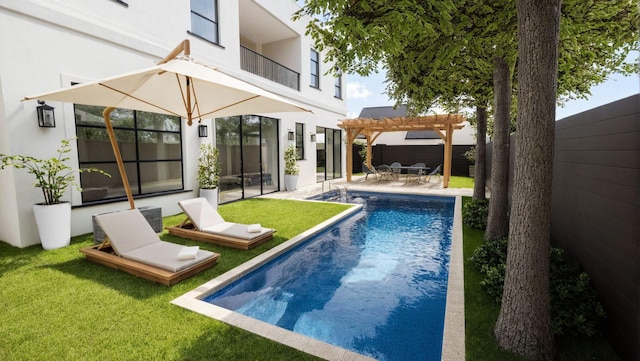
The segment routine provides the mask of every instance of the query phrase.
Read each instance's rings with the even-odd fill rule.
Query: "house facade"
[[[216,119],[203,119],[201,123],[189,126],[184,119],[164,115],[118,109],[111,115],[137,207],[156,206],[161,208],[163,216],[180,213],[176,201],[198,196],[197,165],[201,144],[212,144],[219,150],[221,165],[220,199],[222,203],[284,190],[284,149],[292,144],[298,153],[300,170],[298,187],[344,175],[344,137],[336,122],[346,116],[345,77],[327,74],[330,66],[305,34],[306,20],[291,21],[292,14],[300,8],[294,1],[272,0],[122,0],[59,0],[55,1],[7,0],[0,3],[0,40],[3,50],[0,56],[0,153],[52,158],[61,140],[75,137],[69,163],[73,168],[96,167],[111,173],[111,179],[95,173],[83,173],[76,178],[84,191],[70,187],[62,199],[72,203],[72,236],[92,232],[92,215],[129,208],[101,116],[102,108],[83,104],[47,102],[54,109],[55,127],[39,127],[36,113],[37,101],[21,101],[24,97],[84,82],[134,71],[154,65],[186,38],[190,41],[192,57],[225,73],[269,91],[313,112],[285,113],[254,113]],[[0,240],[20,248],[40,243],[31,206],[42,201],[42,194],[33,184],[33,176],[23,169],[0,170]]]

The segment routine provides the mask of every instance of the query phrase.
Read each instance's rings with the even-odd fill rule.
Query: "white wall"
[[[189,0],[146,0],[128,1],[128,8],[111,1],[59,0],[53,2],[30,0],[3,0],[0,4],[0,88],[0,153],[21,154],[50,158],[61,140],[76,136],[72,103],[47,102],[55,108],[56,128],[38,128],[34,101],[20,102],[23,97],[68,86],[70,82],[102,78],[150,66],[165,56],[185,38],[190,38],[192,56],[231,75],[283,96],[315,112],[302,113],[260,114],[280,119],[281,153],[288,144],[286,130],[295,128],[295,122],[305,122],[308,133],[315,132],[316,125],[337,129],[337,120],[346,117],[346,103],[333,97],[333,80],[326,75],[321,81],[322,91],[309,88],[309,39],[301,37],[299,42],[301,70],[301,91],[296,91],[248,73],[239,69],[238,0],[219,1],[221,46],[216,46],[190,35]],[[31,207],[42,200],[41,192],[33,186],[33,177],[24,171],[0,170],[0,240],[22,248],[39,242]],[[213,131],[205,140],[197,137],[197,127],[183,126],[185,188],[196,189],[195,166],[201,142],[213,142]],[[129,207],[125,201],[103,205],[74,208],[72,214],[72,235],[91,232],[91,215]],[[178,213],[177,201],[194,196],[195,192],[161,196],[136,200],[136,206],[154,205],[163,207],[163,216]],[[300,34],[304,34],[304,23],[291,23],[291,14],[297,7],[293,1],[260,0],[261,6],[279,11],[276,15]],[[315,152],[309,152],[308,160],[301,162],[300,186],[315,183]],[[78,206],[81,202],[80,193],[71,189],[63,198]],[[72,165],[77,165],[77,152],[72,152]],[[307,150],[314,147],[306,133]],[[209,130],[213,129],[211,120],[206,120]]]

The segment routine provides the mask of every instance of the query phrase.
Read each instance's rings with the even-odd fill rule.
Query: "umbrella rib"
[[[260,97],[260,95],[256,95],[249,98],[230,104],[226,105],[226,106],[213,110],[204,114],[201,115],[204,116],[223,110],[234,106],[245,102],[250,101],[259,97]]]
[[[103,83],[99,83],[100,85],[109,89],[113,91],[121,94],[151,106],[162,110],[170,114],[180,117],[181,115],[174,112],[170,110],[149,102],[143,99],[139,98],[120,90],[107,85]]]
[[[193,93],[194,103],[194,108],[191,109],[191,112],[193,112],[193,109],[197,109],[198,119],[201,120],[202,116],[200,112],[200,111],[197,94],[196,95],[195,85],[193,81],[191,83],[191,89]]]

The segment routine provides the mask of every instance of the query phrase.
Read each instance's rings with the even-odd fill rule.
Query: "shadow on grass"
[[[34,259],[36,259],[43,250],[40,245],[37,245],[22,249],[15,247],[3,242],[0,242],[0,277],[6,273],[28,265],[33,263]]]
[[[189,345],[185,345],[180,358],[184,360],[285,360],[320,360],[320,359],[300,351],[296,351],[286,346],[253,334],[241,329],[233,327],[216,320],[200,337]]]

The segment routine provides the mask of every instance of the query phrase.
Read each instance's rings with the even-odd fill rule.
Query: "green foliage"
[[[472,147],[463,153],[462,154],[467,160],[473,164],[475,164],[476,152],[476,146]]]
[[[296,149],[293,145],[289,145],[286,149],[284,154],[285,164],[285,175],[299,175],[299,167],[297,164],[298,157],[297,154]]]
[[[354,143],[360,147],[358,153],[361,158],[364,161],[362,162],[367,162],[367,155],[368,155],[366,143],[360,140],[355,140]]]
[[[598,325],[605,316],[604,310],[591,286],[588,274],[582,271],[581,267],[578,263],[569,261],[563,255],[564,251],[559,248],[550,248],[550,296],[552,327],[555,335],[579,335],[592,336],[596,333]],[[488,295],[497,303],[501,302],[505,275],[508,239],[501,239],[486,242],[477,248],[468,260],[485,276],[481,283]]]
[[[463,207],[462,212],[463,220],[464,224],[470,227],[478,229],[486,229],[489,209],[489,199],[479,199],[477,200],[473,200],[465,203]]]
[[[26,169],[29,174],[33,174],[35,177],[34,187],[41,188],[44,199],[44,204],[48,205],[60,203],[65,191],[69,185],[73,185],[81,192],[81,188],[77,183],[75,177],[75,173],[88,172],[96,172],[111,177],[108,173],[96,168],[83,168],[75,170],[65,163],[70,159],[66,154],[71,152],[71,147],[70,142],[76,138],[70,139],[63,139],[57,151],[58,156],[47,159],[39,159],[34,157],[22,155],[10,155],[0,154],[0,170],[9,167],[13,167],[17,169]]]
[[[210,144],[202,144],[200,147],[200,155],[198,163],[198,177],[197,177],[200,189],[214,189],[218,187],[220,179],[221,166],[219,160],[219,150]]]

